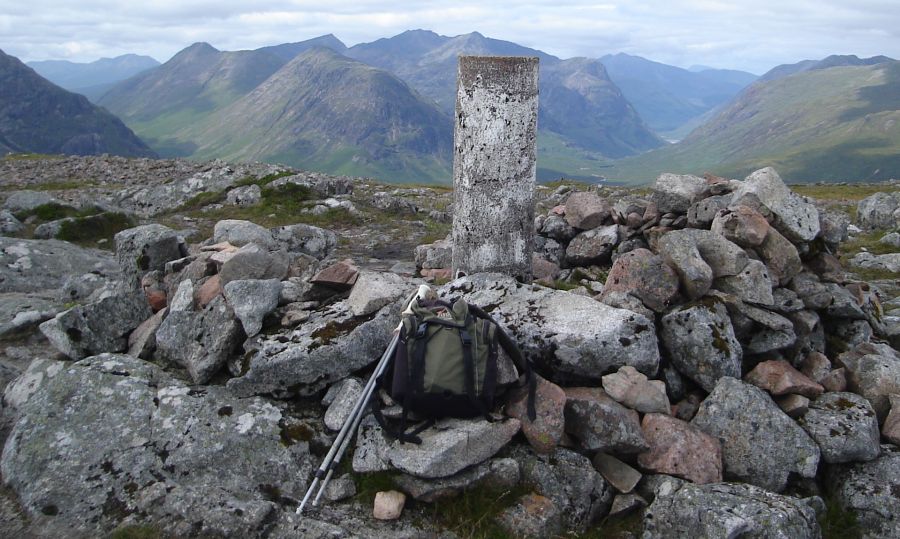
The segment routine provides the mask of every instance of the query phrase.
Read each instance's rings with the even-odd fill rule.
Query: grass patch
[[[592,528],[581,534],[572,533],[568,536],[579,539],[629,539],[640,536],[643,529],[643,510],[635,510],[625,515],[609,517],[604,518],[597,526]]]
[[[540,184],[554,190],[566,186],[575,190],[590,191],[595,185],[582,181],[564,178]]]
[[[437,522],[441,528],[449,530],[462,539],[504,539],[512,537],[495,522],[495,517],[518,500],[522,496],[531,492],[531,488],[519,487],[511,489],[502,489],[485,486],[479,486],[449,500],[443,500],[426,508],[426,512],[432,521]]]
[[[102,244],[101,240],[106,240],[108,247],[112,247],[113,236],[121,231],[132,227],[136,224],[132,218],[122,213],[114,212],[109,212],[101,214],[78,218],[73,221],[67,221],[62,223],[56,238],[85,246],[98,246]]]
[[[67,205],[54,202],[50,202],[36,207],[30,210],[22,211],[15,214],[16,218],[23,221],[31,217],[35,217],[42,222],[48,222],[71,217],[85,217],[99,213],[102,211],[94,207],[90,207],[79,210]]]
[[[256,185],[263,187],[271,183],[280,178],[290,176],[295,174],[295,171],[284,171],[278,172],[259,177],[251,176],[247,176],[235,183],[233,187],[238,187]]]
[[[351,474],[357,489],[356,499],[361,502],[371,506],[374,502],[375,495],[379,492],[383,491],[396,490],[397,488],[394,478],[396,474],[395,472],[381,472],[368,473],[364,474],[358,473]],[[344,462],[350,462],[350,458]]]
[[[820,200],[832,200],[859,201],[872,195],[879,192],[893,192],[900,191],[900,187],[888,184],[851,184],[795,184],[788,186],[796,193],[804,196],[808,196]]]
[[[154,526],[146,525],[128,525],[119,528],[110,533],[107,537],[107,539],[161,539],[163,536],[162,532]]]
[[[226,195],[225,191],[217,192],[210,192],[204,191],[192,197],[175,210],[177,212],[188,212],[202,209],[204,207],[209,205],[224,202]]]
[[[818,518],[821,529],[823,539],[859,539],[862,535],[855,511],[843,509],[838,501],[832,497],[826,497],[826,512]]]
[[[6,161],[38,160],[41,159],[62,159],[64,156],[56,155],[45,154],[35,153],[13,153],[5,155],[2,159]]]

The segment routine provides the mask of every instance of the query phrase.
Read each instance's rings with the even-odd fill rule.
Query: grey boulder
[[[686,483],[674,490],[668,489],[664,495],[658,495],[645,513],[643,538],[648,539],[679,537],[729,538],[748,537],[763,539],[818,539],[822,536],[813,506],[795,498],[776,494],[749,484],[719,483],[700,485]]]
[[[741,272],[733,276],[720,277],[714,281],[713,288],[734,295],[743,301],[757,304],[770,305],[774,304],[772,282],[765,264],[757,260],[750,260]]]
[[[121,277],[121,270],[115,258],[107,251],[96,249],[87,249],[64,241],[54,240],[34,240],[0,237],[0,293],[14,292],[25,293],[44,291],[59,291],[72,275],[92,274],[102,277],[106,280]],[[64,298],[65,302],[73,298]]]
[[[742,271],[748,262],[748,257],[745,251],[719,234],[707,230],[685,229],[672,231],[665,234],[658,240],[657,251],[666,261],[674,267],[679,276],[683,288],[689,299],[695,299],[704,295],[712,285],[714,278],[736,275]]]
[[[572,266],[583,266],[608,261],[619,240],[618,225],[608,225],[581,232],[572,239],[566,249],[566,262]]]
[[[822,395],[810,404],[807,413],[798,421],[804,430],[814,439],[821,449],[822,460],[830,464],[872,460],[880,454],[880,435],[876,414],[866,399],[853,393],[845,392],[829,392]]]
[[[817,236],[820,230],[819,216],[817,208],[792,191],[787,186],[773,168],[769,167],[755,171],[745,178],[733,192],[734,203],[739,204],[742,198],[748,195],[753,195],[775,215],[773,226],[790,241],[797,242],[810,242]]]
[[[290,253],[301,253],[309,255],[319,260],[326,258],[334,249],[337,245],[337,237],[332,231],[305,224],[294,224],[271,229],[271,235],[279,246]]]
[[[668,173],[663,173],[657,179],[653,186],[653,192],[651,198],[657,205],[660,213],[686,213],[690,207],[701,195],[707,187],[706,179],[691,175],[680,175]]]
[[[873,343],[863,343],[851,350],[842,354],[838,358],[838,364],[844,367],[847,378],[847,389],[866,398],[872,405],[881,421],[885,418],[890,408],[889,398],[891,394],[900,394],[900,354],[888,345]]]
[[[228,219],[217,222],[214,227],[213,236],[213,243],[222,243],[226,242],[237,247],[241,247],[248,244],[253,243],[264,247],[268,249],[272,249],[276,247],[276,243],[270,231],[264,227],[246,220],[238,220]]]
[[[660,339],[663,345],[668,351],[673,364],[682,374],[692,379],[707,391],[712,391],[720,379],[727,376],[740,378],[743,350],[735,335],[727,310],[721,302],[715,300],[679,308],[662,317]]]
[[[375,312],[387,305],[406,296],[415,290],[416,283],[393,273],[387,273],[362,270],[347,300],[347,305],[354,316],[364,316]]]
[[[0,235],[9,235],[16,234],[24,229],[24,225],[8,210],[0,210]]]
[[[121,352],[127,350],[129,334],[145,320],[151,316],[152,312],[142,293],[126,293],[106,297],[98,302],[73,308],[58,314],[40,325],[40,330],[56,349],[71,359],[80,359],[105,352]]]
[[[221,387],[190,388],[150,363],[128,356],[104,354],[70,365],[37,383],[30,397],[18,407],[18,417],[0,461],[4,481],[15,491],[27,515],[47,521],[52,535],[104,536],[122,523],[141,523],[157,528],[168,536],[258,536],[279,513],[278,505],[270,500],[272,491],[297,500],[303,494],[312,465],[306,443],[282,444],[280,410],[259,399],[236,399]]]
[[[884,444],[880,458],[867,462],[830,466],[826,475],[826,487],[837,502],[840,508],[855,514],[863,537],[888,539],[900,537],[900,479],[900,447]]]
[[[725,477],[753,484],[774,492],[783,490],[791,472],[807,478],[815,477],[820,457],[820,449],[807,433],[781,410],[763,390],[730,377],[720,379],[713,391],[702,403],[691,424],[710,435],[717,437],[722,445]]]
[[[281,281],[276,279],[266,280],[237,280],[226,283],[224,287],[224,296],[242,325],[246,336],[251,337],[257,334],[261,330],[264,318],[269,314],[274,311],[278,304],[282,286]]]
[[[183,247],[183,241],[174,230],[159,224],[149,224],[121,231],[114,236],[116,257],[122,269],[124,283],[130,290],[139,288],[141,278],[150,271],[164,271],[167,262],[182,258],[187,254]]]
[[[864,229],[890,229],[896,227],[900,216],[900,196],[896,193],[892,193],[878,192],[860,201],[857,206],[857,224]]]
[[[649,448],[643,436],[639,417],[636,411],[626,408],[611,398],[601,388],[571,387],[565,389],[566,403],[564,411],[566,432],[574,437],[582,448],[589,451],[598,451],[616,454],[636,454]]]
[[[240,248],[223,263],[219,273],[220,278],[223,286],[232,281],[239,280],[256,279],[260,280],[271,279],[282,280],[288,275],[290,261],[286,252],[282,250],[271,251],[254,243],[249,243]]]

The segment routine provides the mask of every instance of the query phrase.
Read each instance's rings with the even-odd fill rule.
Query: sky
[[[352,2],[309,0],[153,0],[145,2],[114,0],[0,0],[0,49],[25,61],[56,59],[83,62],[130,53],[149,55],[162,62],[196,41],[204,41],[221,50],[238,50],[304,40],[331,33],[348,45],[389,37],[410,29],[428,29],[449,37],[476,31],[493,38],[508,40],[564,58],[580,56],[595,57],[622,52],[685,68],[695,65],[745,70],[759,75],[779,64],[822,58],[831,54],[884,55],[900,59],[900,0],[739,0],[555,1],[503,0],[406,1],[356,0]]]

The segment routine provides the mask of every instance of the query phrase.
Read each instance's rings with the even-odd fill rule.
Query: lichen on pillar
[[[454,273],[500,272],[529,283],[532,277],[532,256],[534,240],[534,197],[536,166],[536,139],[538,96],[538,57],[492,57],[460,56],[458,67],[457,90],[454,142],[454,205],[452,266]]]

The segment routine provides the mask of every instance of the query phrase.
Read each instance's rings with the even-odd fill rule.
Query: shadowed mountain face
[[[540,58],[540,91],[538,128],[546,136],[551,134],[570,144],[599,153],[606,157],[620,157],[645,151],[663,144],[646,126],[609,77],[600,62],[586,59],[561,60],[545,53],[509,42],[487,38],[477,32],[449,38],[425,30],[412,30],[391,38],[354,46],[347,50],[348,56],[392,71],[422,94],[434,100],[446,114],[452,115],[455,104],[457,61],[458,55],[515,56],[536,56]]]
[[[773,166],[789,181],[848,180],[881,180],[900,176],[900,62],[888,61],[874,65],[859,65],[806,69],[791,75],[752,84],[720,113],[678,144],[621,162],[610,175],[615,178],[647,181],[662,171],[700,173],[705,171],[737,177],[764,166]]]
[[[745,87],[756,79],[755,75],[741,71],[706,69],[694,72],[648,60],[641,57],[621,54],[609,55],[600,58],[610,77],[648,125],[658,133],[673,133],[715,108],[727,103]]]
[[[299,42],[282,44],[278,45],[259,48],[255,51],[272,54],[287,62],[306,50],[318,47],[327,48],[342,54],[348,49],[341,41],[332,34],[326,35]]]
[[[0,151],[87,155],[107,153],[125,156],[152,156],[156,155],[116,117],[91,103],[83,96],[69,92],[47,81],[17,59],[0,51],[0,147]]]

